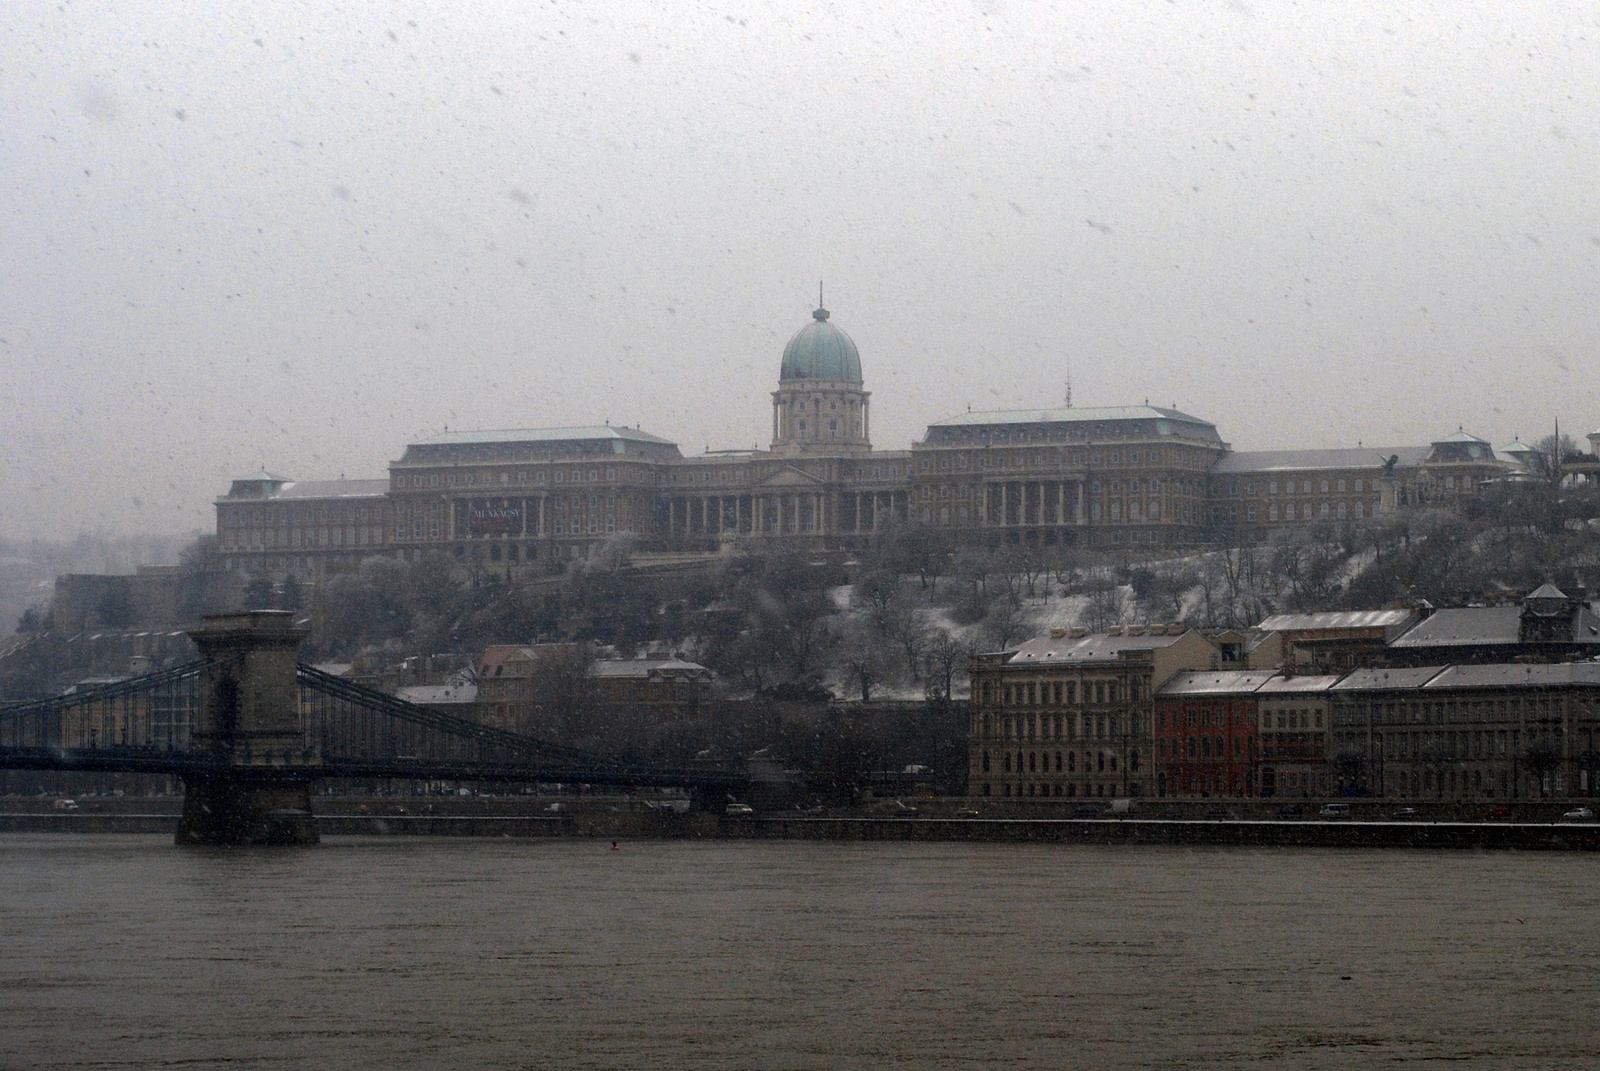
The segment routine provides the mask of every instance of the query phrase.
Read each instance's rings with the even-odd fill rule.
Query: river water
[[[300,850],[183,851],[154,836],[0,836],[0,1066],[61,1068],[975,1068],[1361,1067],[1404,1062],[1490,1068],[1597,1067],[1600,1054],[1600,859],[1582,855],[1083,847],[1038,845],[631,842],[347,838]]]

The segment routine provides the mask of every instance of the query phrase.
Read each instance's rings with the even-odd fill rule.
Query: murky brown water
[[[1455,1067],[1595,1067],[1600,1056],[1600,859],[1574,855],[1140,849],[981,845],[753,843],[623,843],[376,839],[333,841],[315,850],[206,853],[173,849],[163,837],[0,837],[0,1064],[9,1067],[548,1068],[1341,1067],[1450,1060]]]

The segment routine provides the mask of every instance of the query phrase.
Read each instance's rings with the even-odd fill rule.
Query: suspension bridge
[[[410,703],[297,662],[297,651],[306,634],[286,611],[254,611],[207,617],[203,626],[190,632],[202,657],[195,662],[54,698],[0,707],[0,769],[175,774],[185,783],[184,808],[177,835],[179,844],[304,844],[318,839],[311,809],[311,785],[325,778],[370,778],[684,788],[706,795],[740,791],[748,781],[744,772],[709,766],[673,768],[619,762]]]

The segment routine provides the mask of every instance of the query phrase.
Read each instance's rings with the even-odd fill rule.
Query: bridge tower
[[[318,836],[311,809],[310,786],[318,771],[316,753],[308,749],[296,678],[297,651],[308,630],[296,627],[289,611],[261,611],[205,616],[202,627],[188,631],[206,662],[201,678],[200,707],[190,746],[195,763],[185,777],[185,799],[176,839],[179,845],[301,845],[318,843]]]

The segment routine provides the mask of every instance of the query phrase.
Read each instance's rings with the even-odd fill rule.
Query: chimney
[[[1055,639],[1065,638],[1067,635],[1067,629],[1062,627],[1052,627],[1049,632],[1050,638]]]

